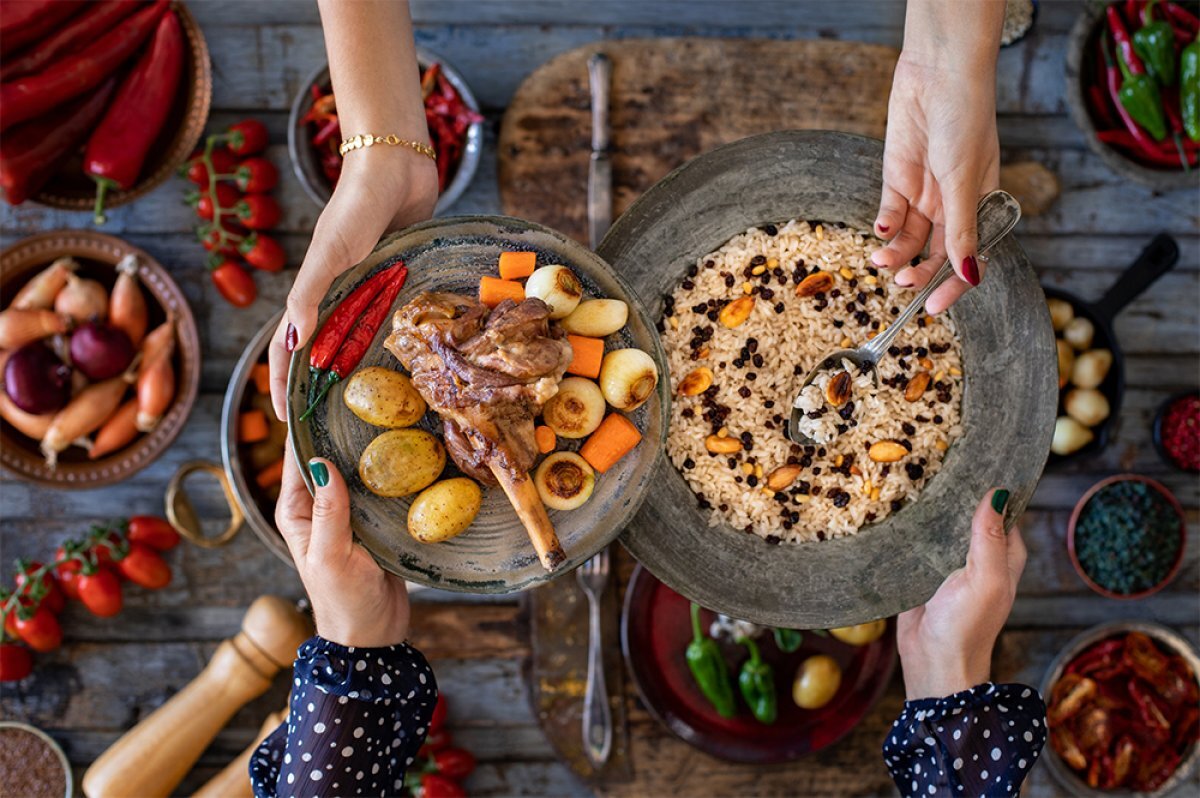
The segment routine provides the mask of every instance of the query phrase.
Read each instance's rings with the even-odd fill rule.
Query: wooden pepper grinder
[[[287,718],[288,710],[283,709],[268,716],[254,741],[240,755],[193,794],[192,798],[253,798],[253,792],[249,774],[250,761],[264,739],[276,729]]]
[[[83,789],[88,798],[167,798],[220,730],[242,706],[268,690],[277,671],[292,666],[298,646],[312,634],[310,620],[286,599],[270,595],[257,598],[248,608],[239,634],[220,643],[208,665],[195,679],[118,740],[96,760],[83,776]]]

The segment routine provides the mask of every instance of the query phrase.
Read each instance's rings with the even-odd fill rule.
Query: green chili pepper
[[[1118,54],[1117,61],[1123,76],[1123,81],[1118,93],[1121,104],[1135,121],[1148,132],[1153,139],[1160,141],[1166,137],[1166,121],[1158,86],[1150,76],[1145,74],[1133,74],[1122,56]]]
[[[742,666],[738,680],[740,691],[755,718],[763,724],[773,724],[777,716],[777,702],[773,670],[769,664],[762,661],[758,647],[752,639],[739,637],[736,642],[747,647],[750,653],[750,659]]]
[[[686,649],[686,660],[693,677],[703,693],[721,717],[732,718],[736,712],[733,690],[727,668],[717,643],[701,632],[699,616],[700,608],[694,601],[691,605],[691,614],[694,637]]]
[[[773,631],[774,638],[777,648],[784,653],[791,653],[796,651],[802,643],[803,639],[803,634],[797,630],[776,628]]]
[[[1153,19],[1152,12],[1155,0],[1151,0],[1143,11],[1143,26],[1133,34],[1132,39],[1135,52],[1141,57],[1149,74],[1162,86],[1173,85],[1176,69],[1175,40],[1174,31],[1167,21]]]
[[[1200,142],[1200,37],[1199,37],[1184,48],[1181,55],[1180,72],[1180,89],[1181,113],[1185,130],[1191,141]]]

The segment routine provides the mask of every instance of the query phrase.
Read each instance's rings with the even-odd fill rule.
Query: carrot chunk
[[[265,363],[257,363],[252,370],[252,380],[258,393],[270,395],[270,371],[269,364]]]
[[[255,480],[259,487],[266,489],[270,487],[281,483],[285,459],[282,457],[264,468],[256,475]]]
[[[255,409],[244,412],[239,416],[239,443],[252,443],[264,440],[269,437],[269,424],[264,411]]]
[[[495,307],[507,298],[517,302],[521,302],[525,297],[524,288],[520,283],[487,276],[481,278],[479,293],[479,299],[481,303],[489,307]]]
[[[507,251],[501,253],[499,257],[499,271],[500,277],[506,280],[514,280],[526,278],[534,273],[536,266],[536,252],[511,252]]]
[[[567,368],[568,373],[595,379],[599,377],[602,362],[604,355],[604,340],[567,334],[567,338],[572,348],[573,356]]]
[[[608,415],[580,449],[579,453],[595,470],[604,473],[615,464],[626,454],[638,445],[642,436],[633,423],[621,413],[613,412]]]
[[[547,454],[553,451],[556,447],[556,435],[550,427],[542,425],[535,428],[535,438],[539,452],[543,454]]]

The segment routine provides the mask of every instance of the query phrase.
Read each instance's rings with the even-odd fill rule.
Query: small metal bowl
[[[307,124],[301,121],[313,104],[311,88],[315,84],[325,89],[330,88],[330,77],[327,63],[314,71],[302,85],[292,103],[288,129],[288,148],[293,170],[305,191],[314,202],[322,207],[327,204],[332,194],[332,189],[317,161],[316,153],[310,143]],[[476,122],[468,128],[466,144],[461,158],[449,183],[438,199],[434,214],[444,214],[463,194],[473,178],[482,156],[483,134],[483,122]],[[421,47],[416,47],[417,62],[422,70],[435,63],[440,63],[442,73],[459,94],[466,105],[477,113],[481,113],[479,104],[461,74],[443,58]]]
[[[1191,668],[1194,676],[1200,675],[1200,657],[1184,637],[1164,626],[1146,621],[1118,621],[1092,627],[1072,639],[1058,654],[1050,664],[1040,686],[1041,693],[1047,702],[1054,686],[1062,676],[1066,667],[1089,646],[1109,638],[1132,632],[1141,632],[1183,658]],[[1090,787],[1063,762],[1053,747],[1048,745],[1042,760],[1066,794],[1088,798],[1103,798],[1124,793],[1099,791]],[[1140,795],[1149,796],[1160,796],[1168,794],[1190,779],[1200,759],[1200,744],[1196,744],[1169,779],[1154,792]]]
[[[1200,469],[1191,469],[1185,468],[1172,458],[1165,448],[1162,441],[1162,425],[1168,409],[1177,401],[1187,398],[1200,396],[1200,390],[1189,390],[1171,396],[1161,404],[1155,414],[1152,429],[1152,440],[1156,451],[1164,463],[1176,470],[1186,473],[1200,473]]]
[[[0,730],[9,729],[24,732],[32,735],[44,743],[51,749],[62,766],[65,783],[65,789],[64,794],[65,798],[72,798],[74,791],[73,773],[69,762],[64,752],[59,744],[47,734],[41,730],[28,724],[14,721],[0,721]]]
[[[295,566],[287,546],[275,525],[272,512],[270,517],[264,512],[249,485],[238,447],[237,435],[239,415],[253,369],[268,346],[283,314],[282,309],[266,323],[247,345],[234,368],[224,396],[221,420],[221,453],[224,469],[230,481],[234,494],[247,522],[257,537],[278,557],[290,566]]]
[[[1152,478],[1134,474],[1120,474],[1103,479],[1091,487],[1078,501],[1069,520],[1067,536],[1067,546],[1070,559],[1078,575],[1093,591],[1107,598],[1126,600],[1133,600],[1143,598],[1158,592],[1171,582],[1179,572],[1183,559],[1187,536],[1185,513],[1178,500],[1168,488]],[[1180,540],[1173,564],[1164,577],[1157,584],[1137,593],[1127,594],[1116,593],[1096,583],[1087,573],[1078,559],[1075,543],[1076,526],[1084,508],[1099,491],[1110,485],[1128,481],[1143,482],[1161,494],[1173,508],[1178,517],[1180,526]]]

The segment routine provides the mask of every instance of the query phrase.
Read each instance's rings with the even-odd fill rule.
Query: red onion
[[[120,329],[99,321],[90,321],[79,326],[71,336],[70,345],[70,354],[73,365],[93,382],[105,380],[121,374],[132,362],[135,352],[128,335]]]
[[[5,365],[4,374],[5,391],[17,407],[28,413],[40,415],[56,411],[65,406],[70,396],[70,385],[71,369],[63,363],[43,341],[35,341],[24,346],[14,352]]]

